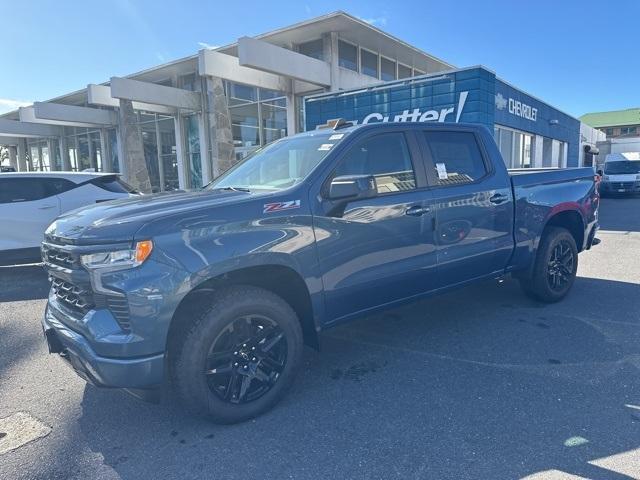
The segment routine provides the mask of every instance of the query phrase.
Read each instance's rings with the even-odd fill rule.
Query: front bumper
[[[605,194],[640,194],[640,182],[606,182],[602,181],[600,185],[600,193]]]
[[[88,382],[97,386],[104,387],[142,389],[154,388],[162,384],[164,377],[164,354],[132,358],[110,358],[97,355],[88,342],[82,335],[61,323],[47,307],[41,323],[50,353],[57,353],[75,370],[77,374]]]

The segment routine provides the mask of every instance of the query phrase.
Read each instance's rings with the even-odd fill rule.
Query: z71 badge
[[[278,202],[264,204],[263,209],[263,213],[272,213],[287,210],[300,208],[301,200],[290,200],[292,201]]]

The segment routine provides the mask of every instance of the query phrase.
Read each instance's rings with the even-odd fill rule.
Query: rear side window
[[[474,134],[469,132],[449,132],[427,131],[424,134],[431,155],[437,185],[454,185],[471,183],[481,178],[487,174],[486,166]]]
[[[107,191],[117,193],[138,193],[135,189],[122,180],[117,176],[104,176],[93,179],[91,183]]]
[[[59,194],[65,192],[74,188],[78,185],[73,182],[62,178],[43,178],[41,181],[43,182],[47,190],[50,195]]]
[[[0,179],[0,203],[4,204],[9,203],[15,203],[38,200],[54,195],[47,190],[44,179],[32,178],[17,178],[8,178]]]
[[[373,175],[376,179],[378,193],[390,193],[411,190],[416,188],[415,175],[408,147],[404,135],[400,133],[389,133],[375,136],[364,140],[350,149],[340,163],[333,176],[358,175]]]

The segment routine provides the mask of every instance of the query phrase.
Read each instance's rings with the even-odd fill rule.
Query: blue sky
[[[640,106],[638,83],[640,64],[637,60],[637,37],[640,2],[631,0],[594,1],[590,0],[486,1],[473,0],[367,1],[273,1],[119,0],[105,1],[3,0],[1,10],[3,35],[0,44],[0,112],[14,109],[21,102],[41,101],[106,80],[112,76],[125,75],[194,53],[205,45],[225,45],[244,35],[251,36],[340,9],[359,17],[427,52],[460,67],[482,64],[496,72],[499,77],[575,116],[591,111],[620,109]]]

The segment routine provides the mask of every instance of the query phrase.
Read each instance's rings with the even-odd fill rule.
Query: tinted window
[[[378,56],[375,54],[361,48],[361,73],[378,79]]]
[[[378,193],[389,193],[409,190],[416,188],[415,176],[405,138],[402,133],[390,133],[376,136],[365,140],[353,147],[345,156],[336,170],[333,176],[356,175],[373,175],[376,179]]]
[[[479,179],[485,175],[487,171],[479,148],[474,135],[469,132],[425,132],[424,134],[431,153],[435,171],[435,177],[438,185],[449,185],[469,183]]]
[[[408,78],[412,76],[412,72],[411,68],[401,64],[398,64],[398,77],[399,79]]]
[[[38,200],[45,198],[50,195],[42,179],[32,178],[13,178],[0,179],[0,203],[13,203]]]
[[[59,194],[67,191],[72,189],[78,185],[73,182],[65,179],[59,178],[47,178],[41,180],[44,184],[47,190],[50,195]]]
[[[381,63],[381,79],[385,81],[390,81],[396,79],[396,64],[394,61],[381,57],[380,61]]]
[[[350,69],[356,71],[358,67],[357,62],[357,47],[348,43],[341,41],[338,42],[339,58],[339,66]]]
[[[119,193],[138,193],[132,187],[118,177],[116,176],[105,176],[103,177],[99,177],[91,181],[91,183],[101,188],[110,192]]]
[[[299,53],[316,59],[323,60],[323,39],[319,39],[311,41],[305,43],[299,44],[298,49]]]

